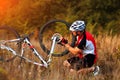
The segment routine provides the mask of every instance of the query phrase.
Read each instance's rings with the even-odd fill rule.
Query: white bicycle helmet
[[[78,21],[73,22],[69,29],[71,31],[83,31],[85,28],[85,22],[83,21],[78,20]]]

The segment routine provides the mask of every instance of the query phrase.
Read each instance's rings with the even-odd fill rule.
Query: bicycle
[[[10,34],[10,38],[8,38],[2,37],[6,39],[0,39],[0,50],[7,50],[7,52],[2,52],[2,54],[0,56],[0,60],[7,62],[6,61],[8,62],[15,59],[16,57],[20,57],[21,59],[22,61],[22,59],[26,60],[26,61],[36,65],[43,66],[47,68],[50,64],[52,60],[51,56],[52,58],[52,56],[59,57],[63,56],[69,53],[69,51],[67,50],[64,51],[59,53],[58,52],[54,52],[55,50],[57,39],[58,41],[60,36],[62,36],[58,33],[60,32],[53,32],[51,35],[51,36],[48,36],[50,40],[50,37],[51,37],[52,43],[50,47],[49,45],[50,50],[49,51],[48,47],[46,47],[44,43],[43,43],[45,39],[44,40],[44,36],[46,38],[44,34],[44,32],[47,32],[45,31],[48,27],[48,26],[52,24],[52,27],[57,25],[54,24],[59,23],[61,23],[65,25],[68,29],[69,28],[69,24],[65,21],[61,20],[52,20],[48,22],[44,25],[42,27],[40,30],[39,35],[39,42],[41,47],[46,54],[47,52],[48,58],[47,62],[42,56],[34,47],[30,41],[29,37],[34,33],[31,33],[27,35],[25,35],[21,37],[18,33],[18,32],[13,29],[14,28],[6,27],[0,27],[0,31],[1,29],[3,30],[11,32],[12,35],[13,33],[16,38],[11,37],[11,36]],[[41,62],[32,61],[34,60],[30,59],[29,55],[25,55],[25,48],[28,47],[29,47],[30,51],[31,50],[35,57],[35,60],[37,56],[37,59]],[[72,36],[72,41],[71,45],[74,46],[74,36]],[[13,39],[10,39],[11,38]],[[48,41],[48,38],[47,39]],[[8,53],[9,52],[11,53]]]

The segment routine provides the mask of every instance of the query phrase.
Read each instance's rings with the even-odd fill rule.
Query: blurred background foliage
[[[120,31],[120,0],[0,0],[0,25],[6,25],[11,26],[18,30],[19,32],[24,33],[22,32],[27,33],[34,30],[39,29],[40,29],[40,27],[50,20],[55,19],[61,19],[71,23],[76,20],[85,20],[87,26],[87,30],[88,30],[92,33],[96,34],[107,33],[118,34],[120,33],[119,29]],[[63,30],[59,29],[57,30],[61,30],[61,31]]]

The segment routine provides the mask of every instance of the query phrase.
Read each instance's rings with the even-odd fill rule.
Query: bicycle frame
[[[38,52],[33,46],[29,40],[28,36],[27,36],[23,38],[14,39],[12,40],[8,40],[6,41],[4,40],[0,42],[0,47],[1,49],[5,49],[12,52],[14,56],[15,55],[16,55],[21,58],[26,60],[27,61],[32,63],[36,65],[43,66],[47,68],[50,63],[52,60],[51,55],[52,57],[52,54],[54,51],[56,41],[57,37],[52,37],[52,44],[48,59],[48,61],[45,61],[42,56],[42,54],[41,56]],[[32,52],[38,59],[42,61],[42,63],[35,62],[31,60],[30,59],[23,56],[24,54],[24,50],[25,46],[23,45],[26,45],[27,44],[32,51]],[[10,42],[20,42],[20,41],[24,42],[22,44],[22,46],[20,54],[22,55],[17,54],[17,52],[13,49],[8,46],[5,45],[5,43]]]
[[[16,51],[11,48],[10,47],[5,45],[5,43],[13,42],[17,42],[21,40],[19,39],[11,39],[13,40],[8,40],[4,41],[6,40],[1,40],[0,43],[0,49],[5,49],[12,52],[14,55],[17,55]]]

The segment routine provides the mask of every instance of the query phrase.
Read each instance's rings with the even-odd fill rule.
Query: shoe
[[[99,66],[95,66],[95,68],[93,72],[94,76],[98,75],[100,70]]]

